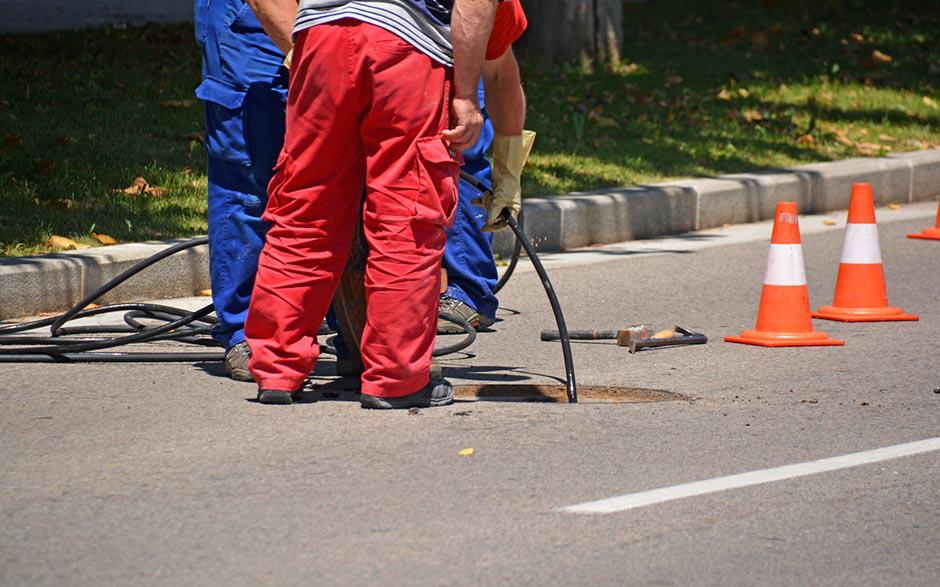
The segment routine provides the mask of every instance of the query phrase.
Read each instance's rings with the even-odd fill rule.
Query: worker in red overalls
[[[458,152],[474,144],[483,124],[477,98],[477,87],[497,0],[300,0],[256,0],[251,3],[266,29],[282,27],[271,36],[287,52],[291,35],[285,31],[290,15],[296,14],[285,142],[269,187],[269,202],[263,218],[271,224],[261,255],[246,325],[246,338],[251,348],[250,370],[258,385],[261,403],[290,403],[292,394],[299,390],[320,353],[315,335],[339,282],[360,209],[370,252],[366,269],[367,318],[362,340],[363,374],[361,404],[373,408],[424,407],[451,403],[454,389],[446,380],[428,380],[436,326],[445,227],[451,222],[457,201]],[[402,320],[402,308],[408,306],[408,320]]]

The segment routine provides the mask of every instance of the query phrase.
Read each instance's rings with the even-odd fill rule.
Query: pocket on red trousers
[[[415,220],[447,227],[452,226],[458,200],[458,186],[459,164],[451,154],[441,137],[429,137],[416,140],[416,158],[419,187],[414,203]]]

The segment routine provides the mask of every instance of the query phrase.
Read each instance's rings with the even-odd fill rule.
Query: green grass
[[[936,43],[940,14],[928,1],[914,1],[657,0],[626,5],[624,62],[617,66],[523,64],[529,102],[529,126],[540,133],[524,183],[529,196],[744,171],[940,146],[940,45]],[[191,94],[199,79],[199,55],[188,26],[169,26],[0,37],[0,241],[0,254],[19,255],[45,251],[50,235],[68,236],[84,244],[96,244],[91,232],[107,234],[122,242],[205,233],[205,153],[192,134],[203,130],[202,110]],[[138,175],[167,190],[161,197],[120,194]]]
[[[529,125],[540,133],[526,178],[527,194],[544,194],[718,174],[940,146],[940,45],[936,44],[940,13],[932,2],[888,1],[686,1],[626,4],[624,62],[619,67],[528,67]],[[891,59],[871,57],[876,50]]]
[[[83,244],[98,245],[91,232],[106,234],[122,242],[205,233],[205,153],[192,134],[203,131],[202,107],[192,97],[200,76],[200,57],[189,26],[152,26],[146,27],[0,37],[0,157],[0,254],[19,255],[45,251],[50,235],[69,237]],[[131,185],[137,176],[144,176],[150,184],[167,189],[163,196],[125,194],[118,191]]]

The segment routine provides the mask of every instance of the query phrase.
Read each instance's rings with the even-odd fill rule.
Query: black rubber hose
[[[0,355],[33,354],[59,354],[83,352],[95,350],[100,350],[150,340],[158,335],[170,332],[180,327],[195,321],[214,310],[211,304],[184,317],[160,327],[123,337],[93,342],[72,343],[65,341],[51,348],[42,346],[11,349],[0,349]]]
[[[466,336],[463,340],[452,345],[436,348],[432,353],[432,357],[438,357],[459,352],[469,347],[475,342],[477,335],[477,331],[469,322],[458,316],[446,312],[438,314],[444,319],[460,326],[464,329]]]
[[[552,308],[560,336],[565,366],[566,376],[567,392],[569,403],[577,403],[577,393],[574,368],[570,342],[563,313],[553,287],[534,249],[525,234],[510,214],[504,213],[504,217],[515,234],[517,239],[521,242],[541,281]]]
[[[179,252],[202,245],[208,244],[208,237],[202,237],[183,242],[168,248],[136,264],[113,279],[107,282],[89,294],[65,313],[60,316],[51,323],[51,336],[57,336],[61,327],[67,322],[71,320],[84,310],[87,306],[131,277],[158,262]]]
[[[224,353],[218,352],[212,353],[202,352],[180,353],[151,353],[139,352],[120,353],[87,352],[83,353],[67,353],[51,355],[32,354],[0,356],[0,363],[131,363],[176,362],[190,363],[197,362],[220,362],[224,360]]]
[[[492,293],[496,294],[502,289],[512,276],[520,258],[522,247],[522,242],[517,236],[515,239],[513,252],[509,263],[506,269],[494,288]],[[522,230],[524,226],[524,213],[521,207],[517,219],[517,223]]]

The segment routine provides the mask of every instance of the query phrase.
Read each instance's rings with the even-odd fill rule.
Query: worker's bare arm
[[[472,146],[476,141],[482,128],[483,120],[479,107],[477,96],[477,88],[482,71],[487,43],[492,29],[497,4],[497,0],[455,0],[451,21],[451,26],[455,65],[454,78],[454,98],[452,104],[452,110],[454,117],[452,128],[443,133],[444,138],[450,141],[454,150],[463,150]]]
[[[503,55],[495,59],[484,61],[483,74],[487,110],[493,124],[495,132],[504,135],[521,135],[524,128],[526,102],[521,82],[519,66],[511,47]]]
[[[298,0],[248,0],[249,5],[257,17],[265,31],[281,51],[287,54],[293,46],[292,35],[298,8]]]

